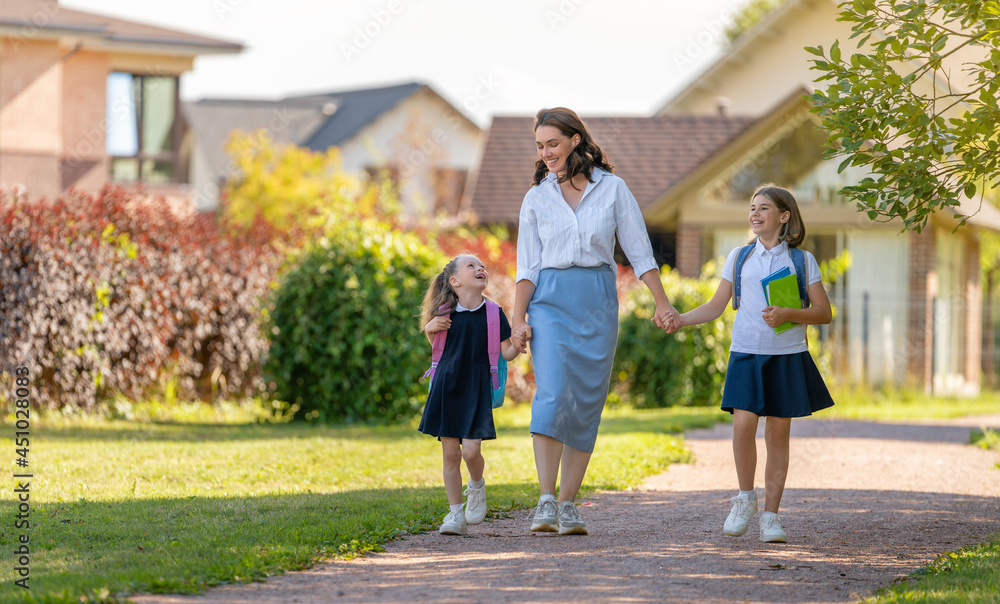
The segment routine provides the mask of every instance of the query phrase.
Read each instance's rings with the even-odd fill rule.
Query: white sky
[[[722,29],[746,0],[380,0],[69,0],[60,0],[63,6],[242,43],[247,49],[239,55],[201,56],[181,82],[184,100],[227,97],[276,99],[291,94],[342,90],[417,81],[426,83],[484,127],[492,115],[533,114],[542,107],[562,105],[590,115],[649,115],[719,56],[724,43]]]

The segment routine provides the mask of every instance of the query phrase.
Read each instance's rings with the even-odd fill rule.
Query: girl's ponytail
[[[461,255],[450,260],[441,272],[432,279],[423,300],[421,318],[421,328],[436,316],[450,314],[456,307],[458,298],[450,284],[449,279],[457,272],[458,261]],[[446,311],[439,310],[443,307],[448,307]]]

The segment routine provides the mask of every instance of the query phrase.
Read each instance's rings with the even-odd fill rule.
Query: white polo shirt
[[[775,334],[774,329],[764,322],[762,312],[766,305],[761,279],[784,267],[796,273],[785,241],[767,251],[758,239],[754,251],[746,261],[741,270],[741,299],[734,323],[730,352],[770,355],[802,353],[808,350],[805,325],[797,325],[781,334]],[[821,280],[818,264],[811,252],[804,251],[808,286]],[[721,277],[732,283],[735,262],[740,248],[735,248],[729,255],[723,267]]]
[[[548,268],[593,267],[605,264],[615,267],[614,254],[616,235],[637,276],[657,268],[641,211],[636,200],[622,179],[602,169],[595,168],[576,211],[572,210],[563,197],[555,174],[550,173],[536,186],[529,189],[522,203],[519,218],[517,245],[517,270],[516,281],[528,280],[537,286],[540,270]]]

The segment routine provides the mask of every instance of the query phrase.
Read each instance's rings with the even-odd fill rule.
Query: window
[[[111,180],[119,182],[176,183],[180,134],[177,110],[179,102],[178,89],[178,78],[169,76],[148,76],[117,72],[110,74],[107,83],[107,124],[106,147],[111,159]]]

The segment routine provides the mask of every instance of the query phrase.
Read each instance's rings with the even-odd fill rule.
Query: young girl
[[[740,296],[732,336],[729,361],[721,408],[733,414],[733,449],[740,492],[730,499],[734,506],[724,524],[724,534],[732,536],[743,536],[758,508],[754,480],[757,458],[755,439],[759,417],[766,416],[765,437],[767,456],[765,471],[765,509],[760,520],[760,540],[766,542],[787,542],[787,537],[777,513],[785,483],[789,459],[789,435],[791,418],[805,416],[834,404],[808,351],[806,339],[806,325],[828,324],[833,316],[815,258],[804,251],[809,308],[787,308],[767,305],[760,281],[783,267],[795,271],[789,250],[801,245],[805,237],[805,227],[794,197],[785,189],[768,184],[757,188],[752,195],[749,216],[750,226],[756,237],[753,251],[742,266]],[[734,267],[740,247],[730,253],[724,266],[719,287],[710,301],[680,316],[673,329],[715,320],[722,314],[734,293]],[[773,328],[787,321],[798,324],[779,335]]]
[[[443,353],[435,371],[419,428],[420,432],[439,437],[443,452],[443,475],[450,508],[438,532],[448,535],[466,535],[468,524],[479,524],[484,520],[487,510],[483,474],[485,461],[481,453],[481,441],[497,438],[492,413],[486,301],[482,294],[488,283],[488,274],[482,263],[472,255],[461,255],[451,260],[432,281],[424,298],[422,316],[426,337],[433,343],[435,333],[444,330],[448,331]],[[511,330],[505,314],[501,308],[500,323],[501,354],[508,362],[518,355],[520,346],[511,343]],[[463,513],[461,485],[461,462],[464,458],[471,479],[465,492],[468,499]]]

